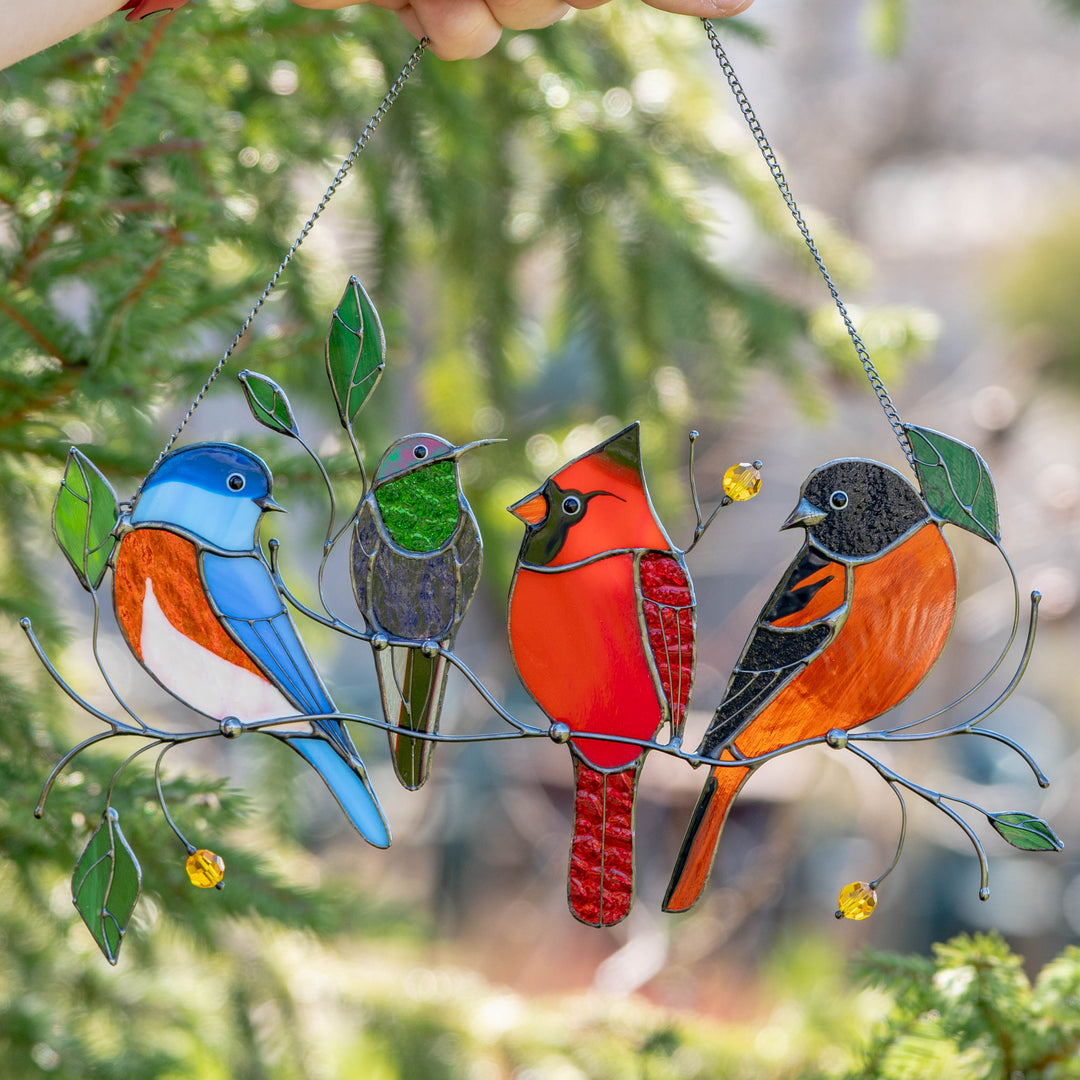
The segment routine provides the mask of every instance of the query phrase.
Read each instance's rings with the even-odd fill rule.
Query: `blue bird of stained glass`
[[[344,723],[328,716],[338,711],[307,654],[257,541],[264,512],[283,509],[271,498],[272,477],[265,463],[241,446],[217,443],[191,445],[166,455],[148,475],[133,504],[115,559],[114,602],[118,622],[135,657],[163,688],[196,711],[218,720],[265,721],[297,717],[301,729],[276,727],[266,730],[298,752],[319,774],[355,828],[373,846],[388,847],[391,831]]]

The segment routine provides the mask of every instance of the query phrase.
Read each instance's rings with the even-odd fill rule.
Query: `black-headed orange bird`
[[[781,528],[804,527],[807,539],[757,619],[698,752],[724,761],[752,758],[837,729],[846,730],[869,721],[897,705],[921,682],[940,654],[951,628],[956,604],[956,570],[953,555],[939,525],[914,487],[896,470],[871,460],[845,459],[820,466],[804,482],[799,503]],[[732,802],[755,768],[721,764],[712,768],[689,824],[663,903],[664,911],[685,911],[696,901],[709,876],[721,830]]]
[[[667,721],[678,737],[685,721],[694,672],[694,596],[681,551],[675,550],[650,505],[641,465],[637,422],[554,473],[540,489],[509,508],[528,525],[511,588],[508,629],[515,666],[530,693],[551,720],[564,725],[575,765],[576,797],[568,886],[569,908],[581,922],[603,927],[620,921],[629,912],[633,891],[633,819],[637,779],[645,752],[635,744],[572,736],[587,733],[652,740]]]

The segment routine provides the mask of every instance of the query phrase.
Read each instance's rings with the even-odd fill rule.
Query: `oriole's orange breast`
[[[664,718],[642,638],[632,554],[613,556],[563,572],[543,573],[519,567],[511,593],[509,613],[510,638],[515,664],[525,685],[551,719],[567,723],[573,731],[615,734],[644,739],[653,737]],[[574,740],[575,750],[597,769],[623,769],[637,760],[642,752],[634,746],[592,739]]]
[[[833,727],[846,730],[870,720],[898,704],[921,682],[940,654],[953,623],[956,593],[956,571],[953,555],[939,527],[931,522],[882,558],[847,569],[855,577],[849,613],[837,637],[772,701],[735,742],[739,750],[748,756],[766,753],[805,738],[820,736]]]

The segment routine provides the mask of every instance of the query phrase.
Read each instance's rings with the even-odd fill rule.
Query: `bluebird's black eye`
[[[227,479],[227,486],[231,491],[238,492],[244,488],[246,483],[244,476],[239,473],[231,473]]]
[[[848,504],[849,498],[846,492],[839,490],[832,493],[830,497],[830,506],[835,510],[843,510]]]
[[[421,444],[414,447],[413,454],[417,460],[424,460],[428,455],[428,449],[425,445]]]
[[[576,515],[582,510],[582,500],[576,496],[569,495],[564,498],[562,504],[562,508],[565,513],[569,515]]]

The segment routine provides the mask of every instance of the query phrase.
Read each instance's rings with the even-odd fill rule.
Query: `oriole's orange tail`
[[[733,800],[753,769],[730,766],[714,766],[705,784],[687,828],[671,877],[662,907],[666,912],[679,912],[687,910],[695,903],[709,878],[719,837]]]
[[[576,798],[568,884],[568,898],[571,911],[577,919],[592,926],[609,926],[619,922],[628,915],[633,895],[633,818],[637,771],[637,766],[614,773],[602,773],[575,759]]]

